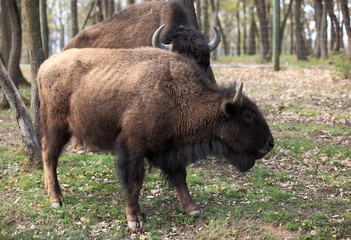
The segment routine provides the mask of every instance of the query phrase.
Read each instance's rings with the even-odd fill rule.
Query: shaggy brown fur
[[[127,204],[126,213],[129,227],[134,228],[140,227],[142,220],[138,199],[144,175],[144,158],[148,159],[152,164],[162,169],[166,177],[176,188],[181,205],[189,215],[197,216],[201,214],[201,210],[191,197],[186,184],[186,165],[210,154],[227,158],[242,172],[251,168],[257,159],[263,156],[273,148],[273,138],[267,123],[255,104],[246,96],[242,95],[242,105],[235,106],[232,101],[234,93],[231,89],[221,89],[216,85],[209,82],[208,77],[193,60],[174,53],[152,48],[132,49],[71,49],[55,55],[41,65],[38,75],[39,92],[41,101],[41,129],[43,140],[43,155],[46,186],[52,205],[56,207],[63,204],[63,197],[57,179],[57,162],[62,149],[72,134],[95,146],[116,151],[118,156],[116,163],[127,193]]]
[[[110,19],[96,24],[86,29],[81,31],[65,46],[64,50],[72,48],[132,48],[144,46],[152,46],[152,36],[156,29],[165,23],[165,27],[161,33],[161,41],[164,43],[173,43],[173,51],[180,53],[195,59],[198,64],[205,69],[209,66],[210,60],[210,52],[208,46],[208,42],[200,32],[191,26],[187,16],[187,12],[181,4],[177,2],[162,2],[157,1],[153,2],[147,2],[133,5],[121,11]]]

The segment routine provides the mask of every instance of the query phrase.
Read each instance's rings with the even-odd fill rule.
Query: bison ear
[[[227,117],[232,116],[234,115],[236,107],[235,106],[232,101],[226,100],[225,100],[221,103],[220,108],[221,112],[225,114]]]

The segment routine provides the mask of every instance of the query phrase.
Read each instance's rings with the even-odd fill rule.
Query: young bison
[[[57,178],[57,166],[60,153],[72,135],[77,136],[93,146],[116,151],[116,165],[120,174],[120,178],[126,190],[126,214],[129,228],[134,229],[141,228],[143,220],[138,200],[144,176],[144,160],[161,169],[166,178],[176,189],[180,203],[188,215],[200,216],[202,211],[190,196],[186,182],[186,166],[195,161],[212,155],[226,158],[241,171],[248,171],[254,164],[256,159],[261,158],[273,148],[273,138],[265,119],[252,100],[242,93],[242,83],[237,91],[233,88],[220,88],[209,81],[208,77],[195,61],[179,54],[152,48],[138,48],[136,49],[71,49],[55,55],[42,64],[38,73],[38,80],[41,105],[40,109],[42,141],[42,153],[44,164],[45,184],[52,206],[57,207],[63,204],[64,200]]]

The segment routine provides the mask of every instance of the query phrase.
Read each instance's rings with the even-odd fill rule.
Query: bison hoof
[[[93,151],[89,151],[85,154],[88,155],[95,155],[96,153],[96,152],[92,150]]]
[[[203,211],[200,209],[195,209],[197,210],[193,210],[188,213],[188,215],[195,217],[200,217],[202,215]]]
[[[128,229],[131,231],[137,231],[141,229],[142,229],[143,225],[143,221],[128,221]]]
[[[85,153],[84,149],[79,149],[81,150],[77,150],[77,154],[82,155]]]
[[[56,209],[60,207],[63,207],[64,204],[63,201],[59,201],[61,202],[53,202],[52,201],[51,206]]]

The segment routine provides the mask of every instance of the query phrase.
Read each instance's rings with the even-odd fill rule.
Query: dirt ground
[[[330,126],[342,126],[351,129],[351,80],[335,78],[331,68],[306,68],[284,67],[278,72],[274,72],[271,68],[265,67],[213,67],[216,80],[220,84],[226,85],[233,81],[244,82],[244,92],[254,100],[262,109],[269,123],[275,123],[300,122],[304,124],[326,124]],[[0,125],[6,125],[6,127],[0,129],[0,146],[16,147],[21,145],[21,138],[14,118],[11,114],[2,115],[0,119]],[[320,131],[311,131],[311,134],[304,135],[304,138],[313,140],[315,142],[337,145],[347,146],[351,147],[351,137],[348,135],[343,135],[332,137],[328,132]],[[275,226],[268,223],[264,223],[248,222],[241,225],[255,225],[262,232],[266,234],[268,233],[278,239],[290,239],[295,235],[280,226]],[[197,231],[202,231],[195,226],[188,226],[184,229],[175,229],[173,233],[163,239],[188,239],[190,232]],[[232,232],[237,237],[234,239],[254,239],[244,230],[240,230],[237,225]],[[275,139],[283,140],[286,138],[285,134],[276,128],[271,128]],[[277,170],[286,168],[286,164],[282,162],[273,162],[271,167]],[[212,232],[206,232],[210,239],[216,239],[216,233]],[[351,162],[344,162],[345,165],[351,167]],[[229,222],[227,228],[232,224],[238,224]],[[287,108],[292,110],[285,111]]]

